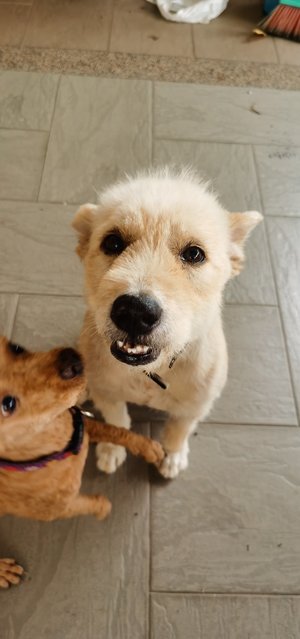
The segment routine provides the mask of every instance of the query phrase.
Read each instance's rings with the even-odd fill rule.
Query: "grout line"
[[[298,404],[292,367],[290,359],[288,343],[280,300],[279,290],[274,265],[271,243],[269,233],[268,224],[266,221],[266,238],[270,259],[271,268],[274,281],[275,291],[276,296],[278,305],[278,309],[280,320],[281,328],[285,350],[290,379],[292,393],[294,401],[295,411],[298,423],[298,426],[300,426],[300,408]],[[256,160],[256,158],[253,146],[251,146],[252,150],[257,179],[258,186],[262,205],[263,205],[263,200],[260,176]]]
[[[281,64],[280,55],[277,47],[276,38],[271,39],[273,40],[273,45],[274,47],[277,60],[277,65],[280,66]]]
[[[209,591],[205,592],[201,591],[195,591],[183,590],[179,591],[157,590],[153,590],[150,594],[152,595],[157,594],[170,595],[175,597],[179,595],[188,595],[192,597],[210,597],[221,596],[226,598],[237,597],[247,597],[251,596],[256,597],[267,597],[276,598],[284,596],[285,597],[300,597],[300,592],[277,592],[243,591],[234,591],[230,592],[218,591]]]
[[[224,422],[221,420],[215,421],[211,421],[207,420],[203,422],[198,422],[197,428],[209,430],[210,426],[219,426],[223,428],[225,426],[232,428],[230,429],[248,428],[253,429],[257,427],[261,428],[274,429],[272,428],[281,429],[289,429],[298,430],[298,424],[278,424],[255,422],[248,423],[236,422]],[[153,426],[158,425],[164,425],[166,420],[166,416],[156,417],[152,415],[148,416],[146,415],[142,416],[138,415],[134,417],[136,422],[144,426],[148,424],[150,419],[150,421]],[[200,432],[196,430],[197,434]],[[193,436],[191,434],[191,439]]]
[[[48,205],[52,206],[57,205],[64,206],[65,208],[70,207],[79,207],[82,205],[82,201],[80,202],[71,202],[59,200],[36,200],[20,198],[2,198],[0,193],[0,203],[8,204],[15,203],[25,204],[44,205]],[[296,220],[300,218],[300,209],[299,214],[291,215],[286,215],[264,214],[264,219],[266,220],[270,218],[272,219],[291,220]],[[254,305],[250,302],[244,303],[242,302],[237,302],[237,304],[250,305]],[[255,304],[261,306],[274,306],[267,304]],[[233,304],[230,302],[225,302],[228,304]],[[49,131],[42,131],[47,133]]]
[[[167,135],[163,136],[159,137],[160,141],[173,142],[190,142],[194,141],[196,143],[212,143],[210,144],[216,143],[225,145],[229,144],[233,146],[249,146],[247,147],[253,146],[253,147],[257,146],[276,147],[281,148],[286,150],[287,146],[289,146],[293,149],[300,149],[300,144],[296,145],[285,144],[281,143],[251,142],[225,141],[205,140],[201,138],[197,139],[193,138],[184,138],[186,137],[178,138],[170,137]],[[158,81],[153,80],[154,83]]]
[[[49,130],[45,129],[39,129],[25,128],[21,128],[9,127],[1,126],[0,128],[0,132],[5,131],[19,132],[34,133],[49,133]],[[0,5],[1,7],[1,3]]]
[[[110,21],[109,30],[109,35],[107,45],[107,53],[110,53],[111,51],[111,42],[114,19],[115,7],[115,2],[113,1],[112,5]]]
[[[233,306],[254,307],[258,307],[259,308],[263,307],[272,308],[278,308],[278,304],[273,304],[249,302],[241,302],[243,301],[237,302],[225,301],[224,306],[224,307],[228,306],[232,307]]]
[[[29,200],[22,198],[1,198],[0,196],[0,203],[9,204],[13,203],[43,205],[49,205],[51,206],[58,205],[66,207],[71,206],[69,207],[74,206],[79,207],[83,203],[75,203],[62,201],[48,200],[38,200],[40,201],[29,199]]]
[[[149,527],[149,549],[148,572],[148,595],[147,599],[148,607],[148,635],[149,639],[151,639],[152,630],[151,607],[150,595],[152,582],[152,519],[151,515],[152,511],[152,492],[151,483],[149,480],[150,471],[150,467],[148,465],[148,482],[149,490],[148,505],[149,513],[148,517]],[[151,436],[151,421],[149,424],[149,430],[148,432],[150,438]]]
[[[254,168],[256,179],[261,208],[263,212],[265,209],[265,205],[262,187],[261,184],[259,168],[255,152],[255,144],[251,144],[250,147],[252,156],[252,160]],[[274,280],[275,282],[274,273],[273,275]],[[269,249],[269,254],[270,252],[270,247]],[[278,304],[279,302],[277,298]]]
[[[234,302],[230,303],[226,303],[225,305],[232,307],[237,306],[235,307],[248,306],[256,308],[268,307],[271,308],[277,308],[277,305],[269,304],[248,303],[246,303],[244,304],[240,302]]]
[[[195,39],[194,34],[194,26],[192,23],[191,28],[191,32],[192,44],[192,48],[193,56],[194,60],[197,60],[196,51]]]
[[[299,425],[295,424],[286,424],[282,423],[278,424],[273,423],[253,422],[245,423],[247,422],[225,422],[221,420],[215,421],[211,421],[207,420],[206,422],[199,422],[198,426],[204,425],[211,426],[228,426],[232,428],[237,428],[241,427],[243,428],[248,427],[252,428],[256,427],[275,428],[288,428],[297,429]]]
[[[286,144],[281,143],[277,142],[273,143],[255,141],[254,143],[249,141],[239,142],[227,140],[218,139],[206,138],[173,137],[166,135],[157,135],[155,140],[170,142],[175,142],[177,143],[186,142],[198,144],[215,144],[237,146],[249,146],[268,147],[273,148],[273,147],[285,149],[288,145],[292,149],[300,149],[300,145]],[[155,84],[160,81],[154,80]]]
[[[32,4],[30,5],[26,5],[30,7],[30,10],[27,19],[27,21],[23,36],[21,41],[20,48],[22,50],[24,46],[24,44],[31,21],[32,14],[33,12],[33,8],[35,4],[35,0],[33,0]]]
[[[150,116],[151,120],[150,125],[151,147],[150,152],[151,150],[150,159],[151,164],[153,167],[154,155],[154,146],[155,142],[154,129],[154,121],[155,113],[154,109],[155,93],[155,85],[153,80],[151,83],[151,105]]]
[[[267,213],[264,214],[265,221],[266,220],[270,219],[269,218],[273,219],[290,220],[296,220],[300,218],[300,211],[299,209],[299,214],[287,215],[279,215]]]
[[[49,130],[48,140],[47,142],[44,160],[39,187],[38,193],[37,196],[37,202],[40,203],[39,200],[42,185],[47,156],[50,142],[50,140],[52,129],[54,118],[57,102],[58,94],[61,82],[61,75],[59,75],[56,90],[52,113],[51,118]]]
[[[15,325],[17,314],[20,299],[20,295],[18,294],[17,293],[16,300],[13,316],[9,328],[9,338],[12,338],[13,332]]]
[[[50,298],[55,297],[55,298],[78,299],[84,299],[83,294],[56,293],[54,292],[49,293],[39,292],[12,291],[11,290],[7,291],[3,290],[0,290],[0,295],[17,295],[21,297],[43,297]]]
[[[279,291],[278,286],[271,247],[271,243],[269,235],[268,227],[268,223],[266,223],[267,229],[267,240],[269,248],[270,253],[271,265],[275,282],[275,288],[278,300],[278,306],[281,326],[285,348],[288,367],[291,383],[292,392],[294,400],[295,406],[295,410],[298,422],[298,426],[300,426],[300,408],[297,397],[293,369],[290,357],[290,353],[284,319],[280,301]]]

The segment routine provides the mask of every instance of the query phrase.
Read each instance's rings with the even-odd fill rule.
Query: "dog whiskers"
[[[89,317],[84,326],[82,330],[81,335],[91,335],[95,338],[98,334],[98,330],[95,321],[93,317]]]

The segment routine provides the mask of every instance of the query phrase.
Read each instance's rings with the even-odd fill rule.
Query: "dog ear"
[[[231,276],[233,277],[239,274],[242,269],[245,260],[244,249],[244,245],[247,238],[255,227],[264,217],[257,211],[249,211],[242,213],[229,213],[230,233],[231,237],[230,242],[230,257],[232,269]]]
[[[78,235],[78,243],[76,251],[80,258],[83,259],[87,251],[89,241],[92,230],[93,224],[97,210],[97,206],[93,204],[87,203],[79,208],[72,223],[73,228],[77,231]]]

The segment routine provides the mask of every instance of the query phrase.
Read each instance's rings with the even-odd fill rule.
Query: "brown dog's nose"
[[[126,332],[132,338],[148,334],[159,323],[162,313],[162,309],[157,301],[153,298],[145,294],[141,293],[140,295],[125,294],[117,298],[114,302],[111,311],[111,319],[118,328]]]
[[[69,380],[79,376],[83,374],[83,364],[80,355],[74,349],[70,348],[66,348],[61,351],[58,356],[57,365],[59,374],[61,378],[65,380]]]

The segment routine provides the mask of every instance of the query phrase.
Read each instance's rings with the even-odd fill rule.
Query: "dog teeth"
[[[129,354],[135,354],[137,355],[142,354],[146,354],[151,350],[149,346],[143,345],[139,345],[139,344],[133,347],[132,347],[126,342],[119,340],[118,339],[117,344],[118,348],[125,352]]]

